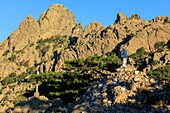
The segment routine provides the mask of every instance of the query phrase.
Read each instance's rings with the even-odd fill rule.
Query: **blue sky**
[[[169,16],[170,18],[170,0],[0,0],[0,12],[1,10],[0,17],[0,42],[1,42],[6,38],[15,30],[19,27],[20,22],[24,19],[29,15],[31,15],[38,20],[39,16],[45,11],[53,4],[62,4],[68,8],[73,14],[74,12],[77,22],[78,23],[82,23],[84,27],[89,24],[93,21],[97,21],[106,26],[113,24],[116,18],[117,13],[119,12],[123,12],[126,16],[130,17],[133,14],[139,14],[143,20],[150,20],[156,17],[157,16]]]

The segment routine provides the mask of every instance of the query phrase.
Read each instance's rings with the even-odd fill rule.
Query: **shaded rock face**
[[[19,103],[16,105],[15,105],[14,109],[9,109],[5,111],[9,113],[14,113],[18,112],[22,113],[21,112],[23,113],[32,112],[38,112],[36,113],[41,112],[45,112],[48,108],[49,107],[53,104],[53,102],[48,100],[49,99],[43,96],[41,96],[37,98],[36,97],[32,97],[27,100],[29,101],[24,101]],[[59,100],[58,102],[60,103]]]

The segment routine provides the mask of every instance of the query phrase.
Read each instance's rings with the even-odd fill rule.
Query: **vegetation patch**
[[[170,86],[170,64],[167,65],[162,67],[159,67],[155,69],[151,70],[147,72],[147,75],[154,78],[158,78],[158,79],[167,81]]]
[[[7,86],[9,84],[11,84],[17,82],[21,82],[25,80],[25,77],[29,74],[24,72],[22,73],[21,74],[17,76],[16,73],[12,73],[8,75],[10,76],[5,77],[1,82],[2,85]]]
[[[149,53],[145,51],[144,47],[142,47],[140,48],[136,51],[137,52],[133,54],[129,56],[129,57],[134,59],[136,63],[135,66],[136,67],[140,70],[141,68],[142,70],[145,64],[144,61],[145,63],[145,59],[149,54]]]
[[[115,69],[119,67],[121,65],[121,61],[114,53],[110,53],[107,55],[100,55],[102,56],[97,55],[91,56],[85,59],[80,58],[78,59],[70,60],[66,61],[66,63],[65,72],[49,72],[38,74],[32,74],[28,81],[30,81],[28,82],[35,81],[38,77],[39,82],[41,82],[40,86],[39,87],[39,91],[40,95],[44,95],[50,99],[52,99],[61,98],[65,104],[67,104],[77,99],[75,98],[80,98],[81,96],[88,88],[92,83],[97,82],[106,74],[98,73],[102,70],[115,71]],[[27,92],[26,96],[27,95],[28,97],[30,93],[30,97],[33,93],[34,92]]]

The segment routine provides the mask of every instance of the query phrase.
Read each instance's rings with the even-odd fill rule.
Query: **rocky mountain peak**
[[[30,14],[26,19],[22,21],[18,29],[11,34],[9,38],[9,42],[7,42],[11,44],[9,45],[11,49],[15,46],[15,50],[17,51],[20,50],[25,47],[28,43],[28,42],[32,42],[36,40],[39,36],[39,24]]]
[[[123,20],[125,20],[129,18],[121,12],[120,11],[117,15],[117,18],[115,22],[118,23]]]
[[[29,30],[36,28],[34,27],[38,28],[39,26],[39,25],[35,18],[33,18],[30,14],[26,19],[22,21],[19,27],[20,30],[22,30],[22,32],[25,31],[29,31],[32,32]]]
[[[133,14],[131,17],[131,19],[141,20],[140,19],[140,15],[137,14]]]
[[[151,20],[154,22],[163,22],[161,23],[166,22],[170,22],[170,18],[169,18],[165,16],[158,16],[155,18]]]
[[[71,33],[72,28],[76,25],[76,22],[74,14],[72,13],[68,10],[63,5],[57,4],[52,5],[46,12],[45,12],[41,15],[38,21],[39,21],[41,32],[41,36],[39,37],[43,38],[50,37],[50,36],[59,34],[62,35],[70,35]]]
[[[98,31],[106,27],[104,26],[100,23],[96,21],[93,21],[93,22],[86,26],[84,30],[84,36],[83,37],[87,35],[89,33],[93,33]]]

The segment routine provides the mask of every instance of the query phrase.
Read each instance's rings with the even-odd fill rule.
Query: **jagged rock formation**
[[[167,49],[170,38],[170,18],[163,16],[159,16],[151,20],[141,20],[140,15],[136,14],[133,15],[129,18],[122,13],[118,13],[116,21],[111,25],[106,27],[99,23],[95,21],[88,25],[83,29],[81,23],[76,23],[76,21],[73,13],[72,13],[67,9],[63,6],[58,4],[53,4],[48,10],[43,13],[37,21],[32,16],[28,16],[25,20],[22,21],[18,29],[11,33],[9,37],[0,44],[0,76],[2,81],[6,76],[8,76],[12,73],[16,73],[16,75],[20,75],[21,73],[25,72],[29,74],[37,72],[44,73],[50,71],[64,71],[61,69],[65,66],[64,62],[69,59],[81,58],[85,58],[92,55],[97,54],[99,55],[114,51],[117,52],[119,51],[122,45],[124,45],[128,51],[128,55],[135,53],[139,48],[144,47],[145,50],[153,54],[152,58],[145,58],[146,64],[150,65],[149,61],[160,61],[160,65],[164,65],[170,62],[170,54],[169,49]],[[166,46],[163,52],[156,52],[155,45],[158,42],[164,42]],[[144,70],[150,70],[152,67],[146,66]],[[1,95],[3,99],[6,96]]]
[[[169,18],[160,16],[155,18],[150,21],[144,20],[140,20],[140,15],[136,14],[133,15],[129,18],[122,13],[118,13],[115,23],[107,27],[103,26],[98,22],[93,22],[87,26],[86,26],[84,30],[82,28],[82,24],[77,24],[73,14],[62,5],[55,4],[51,6],[48,10],[41,15],[37,22],[32,16],[28,16],[25,20],[22,21],[18,29],[11,34],[5,41],[1,43],[0,48],[1,61],[0,68],[2,70],[0,74],[2,76],[6,76],[13,72],[19,74],[26,71],[28,68],[20,65],[24,63],[28,63],[28,67],[32,67],[36,64],[41,64],[36,69],[42,72],[47,71],[59,71],[64,64],[64,61],[68,59],[79,58],[85,58],[92,55],[97,54],[104,54],[112,51],[113,50],[119,50],[121,45],[126,45],[129,55],[136,52],[137,48],[144,47],[146,51],[153,52],[155,51],[154,44],[159,41],[164,41],[166,44],[170,38],[170,29]],[[61,37],[66,36],[65,40],[67,43],[63,44],[59,47],[52,47],[48,42],[44,45],[46,46],[50,45],[49,48],[42,48],[47,50],[44,56],[40,55],[38,50],[36,48],[38,44],[37,41],[41,39],[45,39],[50,38],[58,35]],[[59,56],[58,60],[51,60],[52,57],[54,57],[54,51],[57,51]],[[9,61],[9,59],[14,58],[14,62]],[[72,39],[74,44],[70,44]]]
[[[45,12],[41,15],[38,21],[40,25],[41,33],[40,39],[41,38],[45,38],[53,36],[58,34],[63,35],[69,35],[67,36],[71,35],[72,28],[76,25],[76,21],[74,15],[75,14],[73,14],[63,6],[61,5],[55,4],[53,5]]]

